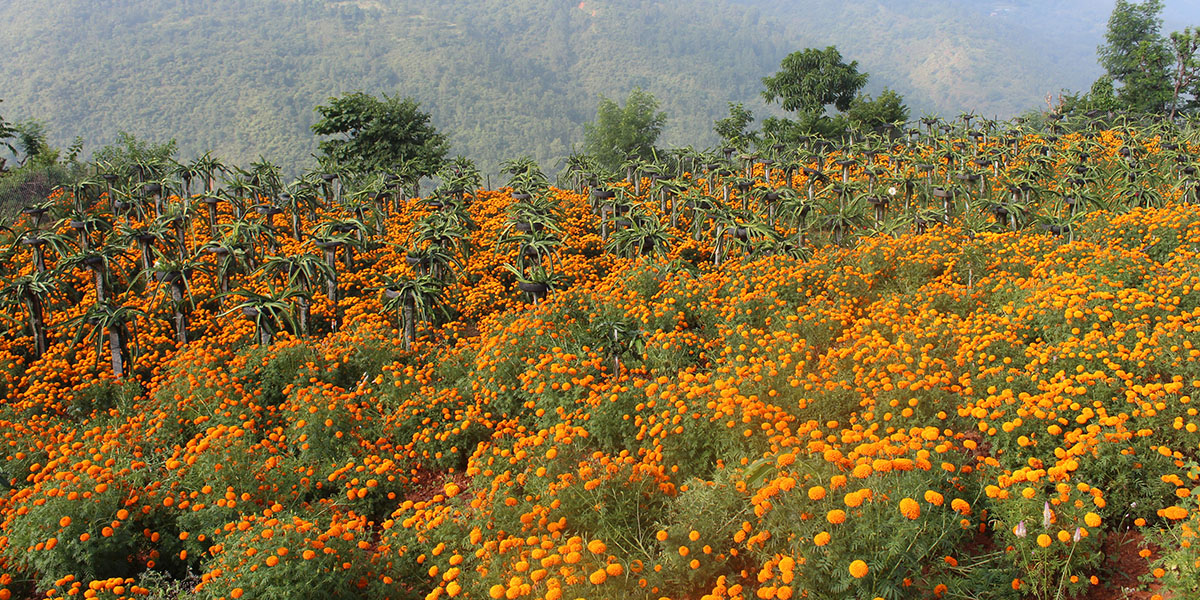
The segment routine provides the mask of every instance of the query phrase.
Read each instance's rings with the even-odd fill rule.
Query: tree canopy
[[[339,97],[330,98],[329,104],[314,108],[322,118],[311,127],[317,135],[339,136],[320,142],[321,160],[336,168],[358,171],[389,171],[404,163],[414,175],[432,175],[442,166],[449,149],[447,137],[432,127],[430,114],[420,111],[418,103],[410,98],[391,97],[384,93],[382,100],[359,91]]]
[[[1131,2],[1127,0],[1117,0],[1109,21],[1104,44],[1098,48],[1099,61],[1113,81],[1121,86],[1118,91],[1118,97],[1124,105],[1139,112],[1162,113],[1170,98],[1169,69],[1170,55],[1165,40],[1160,33],[1162,22],[1160,15],[1163,7],[1160,0],[1150,0],[1140,3]]]
[[[822,50],[811,48],[791,53],[782,60],[780,71],[762,80],[765,87],[763,95],[767,102],[779,102],[783,109],[790,112],[814,114],[823,113],[828,105],[832,105],[839,111],[847,110],[857,94],[867,82],[868,74],[858,72],[858,61],[844,62],[840,53],[833,45]]]
[[[902,124],[909,120],[909,110],[898,93],[886,87],[877,97],[873,98],[869,95],[860,95],[854,99],[846,112],[845,116],[851,127],[857,129],[872,129],[889,124]]]
[[[659,104],[653,95],[639,88],[634,88],[629,94],[623,107],[612,100],[602,96],[598,106],[596,120],[585,125],[585,149],[604,168],[615,170],[629,158],[652,158],[655,144],[666,122],[666,113],[658,110]]]
[[[1189,114],[1200,108],[1200,60],[1196,59],[1200,46],[1200,32],[1190,28],[1165,36],[1161,35],[1163,5],[1161,0],[1147,0],[1140,2],[1117,0],[1109,19],[1104,44],[1098,47],[1098,60],[1105,70],[1107,83],[1098,81],[1091,94],[1071,99],[1080,105],[1105,104],[1109,85],[1113,87],[1116,107],[1138,113],[1165,115],[1173,120],[1178,113]]]
[[[859,71],[857,61],[845,62],[836,47],[830,46],[823,50],[814,48],[793,52],[783,59],[780,70],[772,76],[763,78],[764,89],[762,95],[769,102],[778,102],[784,110],[796,113],[795,119],[767,118],[763,125],[764,134],[775,139],[794,141],[798,135],[816,134],[831,137],[843,136],[851,129],[870,129],[884,124],[907,121],[909,112],[899,94],[887,88],[876,98],[860,93],[870,75]],[[830,116],[830,108],[845,114]]]

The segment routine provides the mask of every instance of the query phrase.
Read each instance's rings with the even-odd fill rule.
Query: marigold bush
[[[127,195],[132,207],[116,207],[104,187],[57,191],[48,203],[62,220],[22,218],[5,245],[0,315],[15,325],[0,334],[1,408],[0,591],[4,597],[107,597],[290,598],[788,598],[1074,597],[1106,583],[1105,536],[1146,535],[1148,584],[1182,596],[1196,591],[1197,483],[1200,285],[1200,210],[1186,174],[1191,147],[1123,131],[1058,135],[936,137],[864,151],[851,146],[739,165],[738,174],[694,163],[669,187],[662,177],[602,184],[613,196],[556,188],[526,172],[500,191],[445,186],[430,198],[409,198],[348,176],[339,202],[313,192],[312,207],[275,214],[280,195],[229,198]],[[82,211],[107,225],[72,227]]]

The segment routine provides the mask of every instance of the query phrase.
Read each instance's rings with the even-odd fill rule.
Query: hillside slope
[[[832,0],[702,0],[684,4],[637,0],[589,0],[562,2],[452,0],[434,4],[401,0],[326,1],[322,0],[140,0],[79,3],[60,0],[33,3],[4,0],[0,2],[0,42],[7,55],[0,68],[5,117],[42,119],[59,145],[83,135],[90,151],[112,141],[121,129],[154,140],[178,139],[184,156],[210,149],[230,161],[243,162],[263,156],[294,168],[311,163],[313,107],[340,93],[357,90],[415,96],[451,136],[455,152],[478,159],[486,169],[517,154],[532,154],[550,168],[582,141],[583,123],[592,118],[600,95],[621,99],[635,85],[653,91],[669,115],[664,144],[712,143],[711,122],[725,114],[727,101],[745,101],[760,116],[769,112],[758,97],[762,77],[773,72],[784,54],[805,47],[835,44],[871,74],[870,91],[892,86],[907,97],[915,115],[930,111],[950,116],[967,110],[1006,117],[1039,104],[1047,92],[1086,87],[1098,72],[1093,56],[1109,9],[1076,0],[1050,4],[1025,1],[983,4],[959,0],[840,2]]]

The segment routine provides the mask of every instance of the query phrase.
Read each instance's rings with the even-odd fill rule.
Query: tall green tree
[[[315,110],[322,118],[311,127],[316,135],[337,136],[320,142],[319,147],[324,159],[338,168],[358,172],[389,172],[399,164],[410,164],[418,176],[430,176],[442,167],[449,149],[447,137],[434,128],[429,114],[421,111],[418,103],[410,98],[390,97],[384,93],[382,99],[360,92],[355,92],[339,97],[330,98],[329,104],[317,106]]]
[[[799,133],[831,134],[838,128],[826,112],[831,106],[838,111],[847,111],[868,79],[868,74],[859,72],[857,61],[845,62],[836,47],[830,46],[823,50],[811,48],[791,53],[782,60],[780,70],[772,76],[763,78],[765,100],[770,103],[778,102],[784,110],[797,114],[795,121],[771,118],[764,122],[764,132],[785,140]]]
[[[666,113],[658,110],[659,104],[653,95],[639,88],[634,88],[629,94],[623,108],[612,100],[602,96],[595,121],[585,124],[585,149],[604,168],[615,171],[629,158],[651,159],[653,155],[654,146],[666,122]]]
[[[1172,55],[1166,40],[1160,33],[1162,23],[1161,14],[1163,7],[1161,0],[1148,0],[1139,3],[1126,0],[1118,0],[1110,16],[1104,44],[1098,48],[1099,61],[1109,77],[1118,85],[1117,96],[1123,106],[1135,112],[1158,114],[1164,113],[1173,96],[1169,72],[1172,61]]]
[[[765,89],[762,96],[769,102],[779,101],[783,109],[792,112],[817,112],[832,104],[840,111],[846,111],[858,92],[867,82],[868,74],[859,73],[857,60],[846,64],[836,47],[830,46],[823,50],[811,48],[791,53],[782,60],[780,71],[771,76],[763,78]]]

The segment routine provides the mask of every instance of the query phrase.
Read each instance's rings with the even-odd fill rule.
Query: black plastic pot
[[[549,289],[546,284],[537,282],[518,282],[517,286],[519,290],[537,295],[544,295]]]

